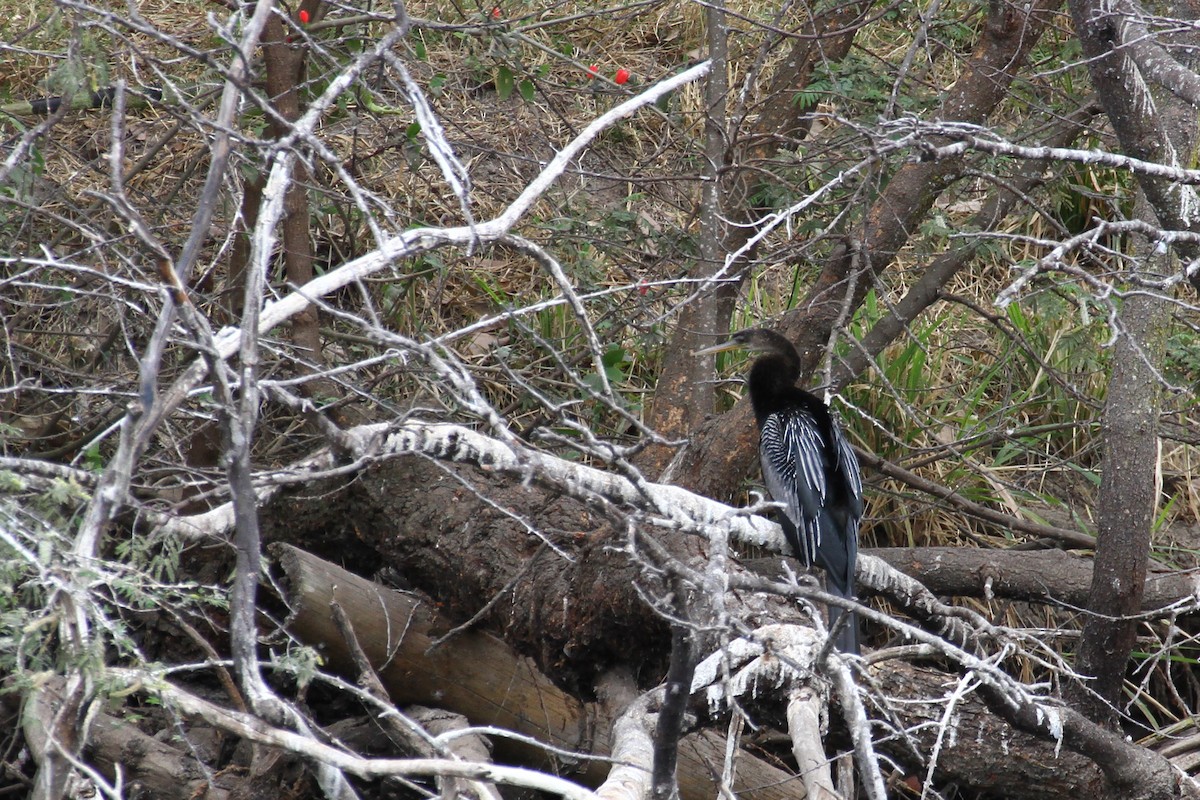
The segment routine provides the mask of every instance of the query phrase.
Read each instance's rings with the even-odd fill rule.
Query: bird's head
[[[704,355],[738,349],[759,353],[775,353],[783,355],[794,355],[796,349],[786,338],[779,334],[763,328],[751,328],[734,333],[726,341],[695,351],[693,355]]]

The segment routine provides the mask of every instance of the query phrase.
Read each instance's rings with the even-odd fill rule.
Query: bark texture
[[[1091,588],[1094,564],[1091,559],[1059,550],[1029,551],[1002,550],[962,547],[927,547],[923,548],[872,548],[861,552],[885,561],[893,567],[918,580],[936,594],[944,596],[964,596],[1055,603],[1085,608]],[[1142,591],[1139,613],[1157,610],[1190,597],[1194,589],[1194,581],[1187,575],[1173,570],[1148,574]],[[764,559],[769,566],[777,569],[779,559]]]
[[[668,439],[682,439],[714,410],[713,357],[693,357],[691,353],[709,343],[705,335],[718,330],[719,290],[701,292],[679,310],[673,335],[664,350],[662,366],[648,420],[650,427]],[[728,54],[726,21],[723,3],[715,2],[705,11],[710,57],[713,63],[705,82],[705,163],[698,220],[699,257],[688,270],[689,278],[710,279],[723,269],[726,220],[722,179],[728,158],[727,96],[728,92]],[[642,467],[656,473],[670,460],[670,450],[652,446],[642,456]]]
[[[403,458],[378,465],[340,489],[330,487],[281,500],[263,522],[268,538],[293,542],[369,575],[386,565],[402,586],[416,588],[440,600],[448,618],[466,621],[494,600],[481,622],[497,630],[563,685],[587,694],[597,673],[637,652],[642,656],[640,680],[656,683],[665,670],[670,638],[668,626],[634,591],[642,572],[618,551],[625,543],[604,515],[575,500],[472,467],[440,464],[423,459]],[[361,549],[348,548],[345,542],[360,542]]]
[[[1143,609],[1143,596],[1151,545],[1151,532],[1159,489],[1156,477],[1159,460],[1158,425],[1161,391],[1156,373],[1162,357],[1167,309],[1156,296],[1140,294],[1127,297],[1122,315],[1126,330],[1115,346],[1102,432],[1104,439],[1103,471],[1099,497],[1095,570],[1086,608],[1090,613],[1084,622],[1075,670],[1094,679],[1073,694],[1074,702],[1090,718],[1116,727],[1127,664],[1136,641],[1139,622],[1132,618]]]
[[[321,646],[332,667],[350,672],[356,669],[327,610],[333,600],[343,609],[392,697],[397,701],[432,703],[467,715],[474,723],[504,726],[568,749],[604,755],[610,750],[611,709],[582,702],[559,689],[531,663],[488,634],[470,630],[431,648],[432,640],[451,626],[434,606],[415,595],[380,587],[294,548],[277,546],[291,613],[289,628],[302,640]],[[896,661],[884,661],[869,668],[869,678],[881,715],[904,734],[880,741],[882,749],[904,767],[905,773],[922,782],[928,773],[927,754],[937,753],[934,769],[940,780],[954,780],[966,787],[1009,798],[1065,798],[1083,793],[1111,797],[1118,786],[1097,764],[1046,739],[1016,730],[990,709],[969,675],[961,677]],[[680,787],[683,798],[711,796],[714,788],[709,770],[719,762],[723,746],[717,733],[686,737],[680,748]],[[1129,757],[1137,749],[1114,738],[1106,744],[1111,761],[1133,777],[1121,782],[1122,797],[1149,797],[1175,779],[1161,772],[1167,763],[1146,750],[1144,761]],[[740,766],[740,795],[763,799],[791,796],[800,780],[744,754]],[[777,718],[786,704],[786,688],[762,685],[747,708],[763,722]],[[499,740],[496,745],[505,758],[545,765],[549,756],[535,747]],[[603,779],[610,765],[598,761],[575,764],[577,778],[594,785]],[[1079,715],[1067,734],[1092,741],[1096,734]]]
[[[130,797],[150,797],[162,800],[225,800],[232,797],[240,779],[233,770],[214,776],[197,756],[211,756],[220,750],[224,737],[215,730],[201,726],[189,727],[183,747],[161,741],[140,731],[134,724],[105,711],[99,711],[92,717],[87,732],[88,741],[82,754],[108,779],[115,779],[119,770]],[[20,709],[21,694],[14,692],[0,693],[0,711],[11,712],[0,715],[0,723],[13,723]],[[48,684],[46,698],[53,705],[63,700],[61,679],[52,679]],[[2,788],[5,795],[12,794],[19,784],[9,783]],[[53,715],[53,707],[30,712],[38,714]]]
[[[278,118],[270,117],[273,135],[282,141],[291,132],[291,125],[302,115],[301,86],[306,72],[308,48],[292,36],[279,15],[272,15],[264,30],[263,43],[266,89]],[[292,175],[286,190],[281,231],[283,270],[287,283],[292,286],[302,286],[312,280],[314,273],[314,256],[309,203],[313,179],[302,157],[294,161]],[[292,317],[289,331],[296,350],[294,362],[300,373],[312,375],[321,371],[324,361],[317,306],[310,305]],[[300,386],[304,396],[312,398],[333,398],[342,394],[333,382],[325,378],[316,377]],[[317,20],[323,5],[309,0],[303,4],[311,19]],[[351,422],[354,417],[335,411],[341,423]]]

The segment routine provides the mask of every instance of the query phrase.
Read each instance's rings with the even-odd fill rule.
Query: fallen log
[[[612,765],[608,761],[586,759],[589,754],[603,759],[611,753],[611,718],[595,704],[585,704],[554,685],[529,659],[513,653],[500,639],[473,629],[456,635],[442,645],[431,647],[438,634],[450,628],[429,605],[415,595],[388,589],[287,544],[273,544],[270,550],[284,572],[285,601],[291,611],[286,626],[300,640],[319,648],[333,670],[351,672],[355,669],[328,610],[335,599],[353,623],[359,641],[395,703],[426,703],[465,715],[474,724],[507,729],[560,750],[559,754],[521,740],[495,737],[496,753],[499,758],[555,770],[593,786],[601,784]],[[685,738],[680,747],[679,784],[683,800],[715,797],[725,752],[724,738],[704,731]],[[747,753],[739,753],[735,791],[748,800],[795,800],[799,779]]]

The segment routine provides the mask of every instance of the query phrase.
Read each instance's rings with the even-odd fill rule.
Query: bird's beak
[[[691,352],[693,356],[697,356],[717,353],[740,348],[744,345],[735,340],[731,340]]]

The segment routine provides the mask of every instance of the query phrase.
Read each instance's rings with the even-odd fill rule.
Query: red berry
[[[301,24],[308,24],[310,20],[310,15],[308,11],[304,9],[300,9],[298,13],[298,18]]]
[[[642,278],[638,285],[638,292],[640,296],[645,296],[648,291],[648,284],[647,280]]]
[[[502,14],[501,8],[498,6],[494,6],[491,12],[492,18],[497,20],[501,18]]]
[[[622,85],[628,82],[631,75],[629,71],[623,68],[619,68],[616,72],[614,80],[618,84]]]
[[[590,64],[587,68],[589,79],[593,79],[597,77],[598,73],[598,66],[595,64]]]

